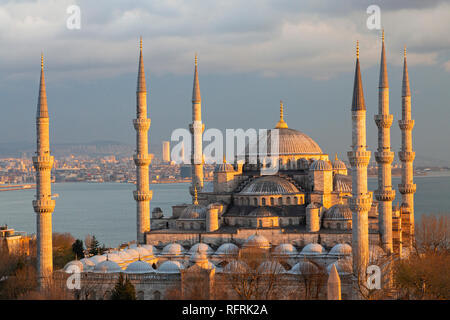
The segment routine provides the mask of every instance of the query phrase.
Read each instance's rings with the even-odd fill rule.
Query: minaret
[[[375,121],[378,128],[378,149],[375,153],[375,158],[378,165],[378,188],[375,193],[376,198],[379,204],[379,231],[381,235],[382,248],[389,254],[392,252],[392,202],[395,198],[395,190],[392,190],[391,165],[395,154],[391,151],[390,136],[390,130],[393,120],[393,115],[389,113],[389,88],[386,61],[384,34],[384,29],[382,32],[382,45],[380,69],[379,84],[378,114],[374,116]]]
[[[152,198],[152,192],[149,188],[149,165],[151,161],[151,157],[148,153],[148,132],[151,122],[147,115],[147,96],[144,65],[142,50],[142,36],[140,42],[140,50],[139,65],[136,96],[137,98],[137,115],[133,122],[134,127],[137,133],[136,140],[136,153],[134,156],[134,161],[136,165],[136,191],[132,191],[137,204],[137,243],[145,243],[145,232],[150,231],[150,201]]]
[[[191,133],[193,137],[192,140],[191,155],[192,177],[192,182],[190,190],[191,195],[194,196],[194,189],[201,191],[203,188],[203,164],[202,141],[202,136],[204,129],[204,125],[201,118],[201,99],[199,82],[198,77],[198,59],[196,53],[195,58],[195,63],[194,76],[192,100],[192,122],[189,127]]]
[[[359,44],[357,41],[357,54],[354,83],[352,106],[352,151],[348,152],[348,156],[352,171],[352,197],[349,202],[350,207],[352,211],[352,240],[353,270],[354,274],[364,280],[369,257],[368,228],[368,211],[370,210],[372,201],[371,194],[367,190],[367,167],[369,163],[371,152],[367,151],[366,140],[366,108],[364,100],[363,88],[360,71],[359,54]]]
[[[414,125],[414,120],[411,119],[411,97],[406,54],[406,46],[404,52],[404,66],[403,73],[402,96],[402,120],[399,120],[399,125],[402,132],[402,149],[398,154],[402,164],[402,183],[398,185],[399,191],[402,195],[402,203],[407,204],[409,208],[410,213],[411,237],[413,237],[414,231],[414,194],[416,191],[416,186],[413,182],[413,163],[415,156],[412,146],[412,132]],[[410,244],[406,244],[408,247]]]
[[[50,155],[49,138],[49,119],[45,84],[43,55],[41,55],[41,69],[39,98],[37,108],[36,120],[37,140],[37,147],[36,156],[32,157],[33,164],[36,171],[36,199],[32,203],[36,213],[37,235],[37,269],[39,285],[41,289],[46,286],[50,280],[53,270],[52,239],[52,213],[54,210],[55,202],[51,197],[51,170],[53,166],[54,157]]]

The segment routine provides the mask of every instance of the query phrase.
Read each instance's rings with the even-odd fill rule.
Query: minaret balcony
[[[399,157],[402,162],[410,162],[414,161],[415,157],[415,152],[399,151],[401,152],[398,152]]]
[[[194,123],[189,124],[189,129],[192,135],[193,133],[194,135],[194,129],[197,130],[201,130],[201,133],[203,133],[205,129],[205,124],[204,124],[199,121],[195,121]]]
[[[353,197],[349,199],[349,205],[350,209],[354,212],[367,212],[371,209],[372,203],[372,193],[368,192],[370,193],[364,194],[362,194],[356,197]]]
[[[32,203],[34,210],[37,213],[49,213],[53,212],[55,205],[55,200],[49,199],[41,199],[37,200],[33,200]]]
[[[411,194],[416,192],[416,184],[399,184],[398,187],[399,192],[402,194]]]
[[[375,152],[375,158],[377,163],[391,164],[393,162],[394,156],[394,152],[390,151],[383,151],[381,152]]]
[[[37,155],[39,156],[34,156],[32,157],[33,165],[36,170],[49,170],[53,167],[54,157],[50,155]]]
[[[136,166],[147,166],[151,163],[153,156],[154,155],[148,154],[135,154],[133,157]]]
[[[144,192],[146,191],[140,191],[136,190],[138,191],[133,191],[133,195],[135,200],[138,201],[151,201],[153,193],[151,190]]]
[[[415,121],[413,120],[399,120],[398,122],[401,130],[412,130],[414,126]]]
[[[148,131],[151,124],[151,119],[145,118],[136,118],[138,119],[133,119],[133,124],[136,131]]]
[[[380,115],[376,115],[374,116],[375,122],[378,128],[390,128],[393,122],[393,115],[391,114],[386,114],[388,115],[382,114]]]
[[[375,196],[378,201],[393,201],[395,198],[395,190],[376,190],[375,192]]]
[[[352,167],[367,167],[369,163],[370,159],[371,153],[370,151],[351,151],[347,153],[349,161]]]

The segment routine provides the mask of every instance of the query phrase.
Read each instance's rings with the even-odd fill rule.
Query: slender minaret
[[[142,50],[142,36],[140,39],[140,50],[139,65],[136,96],[137,98],[137,117],[133,121],[134,127],[137,133],[136,140],[136,153],[134,156],[134,161],[136,165],[136,191],[132,191],[137,204],[137,239],[138,243],[145,243],[145,232],[150,231],[150,201],[152,198],[152,192],[149,188],[149,165],[151,161],[151,157],[148,153],[148,132],[151,122],[147,115],[147,96],[144,65]]]
[[[32,158],[34,167],[36,171],[36,199],[32,203],[36,213],[37,237],[37,269],[39,285],[41,289],[46,286],[50,280],[53,270],[52,239],[52,213],[54,210],[55,202],[51,197],[51,170],[53,166],[54,157],[50,155],[49,136],[49,119],[45,84],[43,54],[41,56],[41,69],[39,98],[37,108],[36,120],[37,140],[37,148],[36,155]]]
[[[381,235],[382,248],[389,254],[392,252],[392,202],[395,198],[395,190],[392,190],[391,165],[395,154],[391,151],[390,136],[390,130],[393,120],[393,115],[389,113],[389,88],[386,61],[384,34],[384,29],[382,32],[382,45],[380,69],[379,84],[378,114],[374,116],[375,122],[378,128],[378,149],[375,153],[375,158],[378,165],[378,188],[375,193],[379,206],[379,231]]]
[[[402,120],[399,120],[399,125],[402,132],[402,149],[398,154],[402,164],[402,183],[398,185],[399,191],[402,195],[402,203],[409,205],[411,232],[411,237],[413,237],[414,231],[414,194],[416,191],[416,186],[413,182],[413,163],[415,156],[412,146],[412,132],[414,125],[414,120],[411,119],[411,96],[408,72],[406,54],[406,46],[404,52],[404,65],[402,91]]]
[[[192,182],[190,190],[191,195],[194,196],[194,189],[201,191],[203,188],[203,164],[202,141],[202,136],[204,129],[204,125],[201,118],[201,99],[199,82],[198,77],[198,59],[196,53],[195,58],[195,63],[194,76],[192,100],[192,122],[189,127],[192,135],[191,155],[192,177]]]
[[[368,229],[368,211],[370,210],[372,201],[371,195],[367,190],[367,168],[370,158],[371,152],[367,151],[366,140],[366,108],[364,100],[363,88],[360,71],[359,54],[359,43],[357,42],[356,64],[352,104],[352,151],[348,152],[348,156],[352,169],[352,197],[349,202],[350,207],[352,211],[352,243],[353,265],[353,272],[361,279],[365,279],[366,272],[369,256]]]

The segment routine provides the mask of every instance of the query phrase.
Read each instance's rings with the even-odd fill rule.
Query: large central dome
[[[322,154],[322,151],[318,144],[309,136],[299,131],[293,129],[285,128],[279,128],[279,155],[308,154]],[[269,132],[268,137],[269,142],[271,138]],[[270,150],[270,144],[268,144],[268,150]]]

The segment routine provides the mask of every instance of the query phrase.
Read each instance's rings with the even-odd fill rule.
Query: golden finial
[[[338,159],[337,153],[335,153],[335,161],[339,160]]]
[[[198,64],[198,56],[196,51],[195,56],[195,66],[199,65]]]
[[[198,205],[198,197],[197,188],[195,185],[194,190],[194,205]]]
[[[223,159],[223,164],[226,164],[226,157],[224,154]]]
[[[406,55],[407,51],[406,46],[404,46],[404,56],[406,59]]]
[[[358,60],[359,58],[359,40],[357,40],[356,51],[356,56]]]
[[[143,44],[142,35],[141,37],[140,35],[140,49],[142,52]]]
[[[276,126],[276,128],[289,128],[284,120],[284,113],[283,102],[284,101],[280,100],[280,119]]]
[[[385,41],[384,28],[382,30],[382,42],[384,42]]]
[[[44,61],[43,54],[41,51],[41,69],[45,68],[44,67]]]

